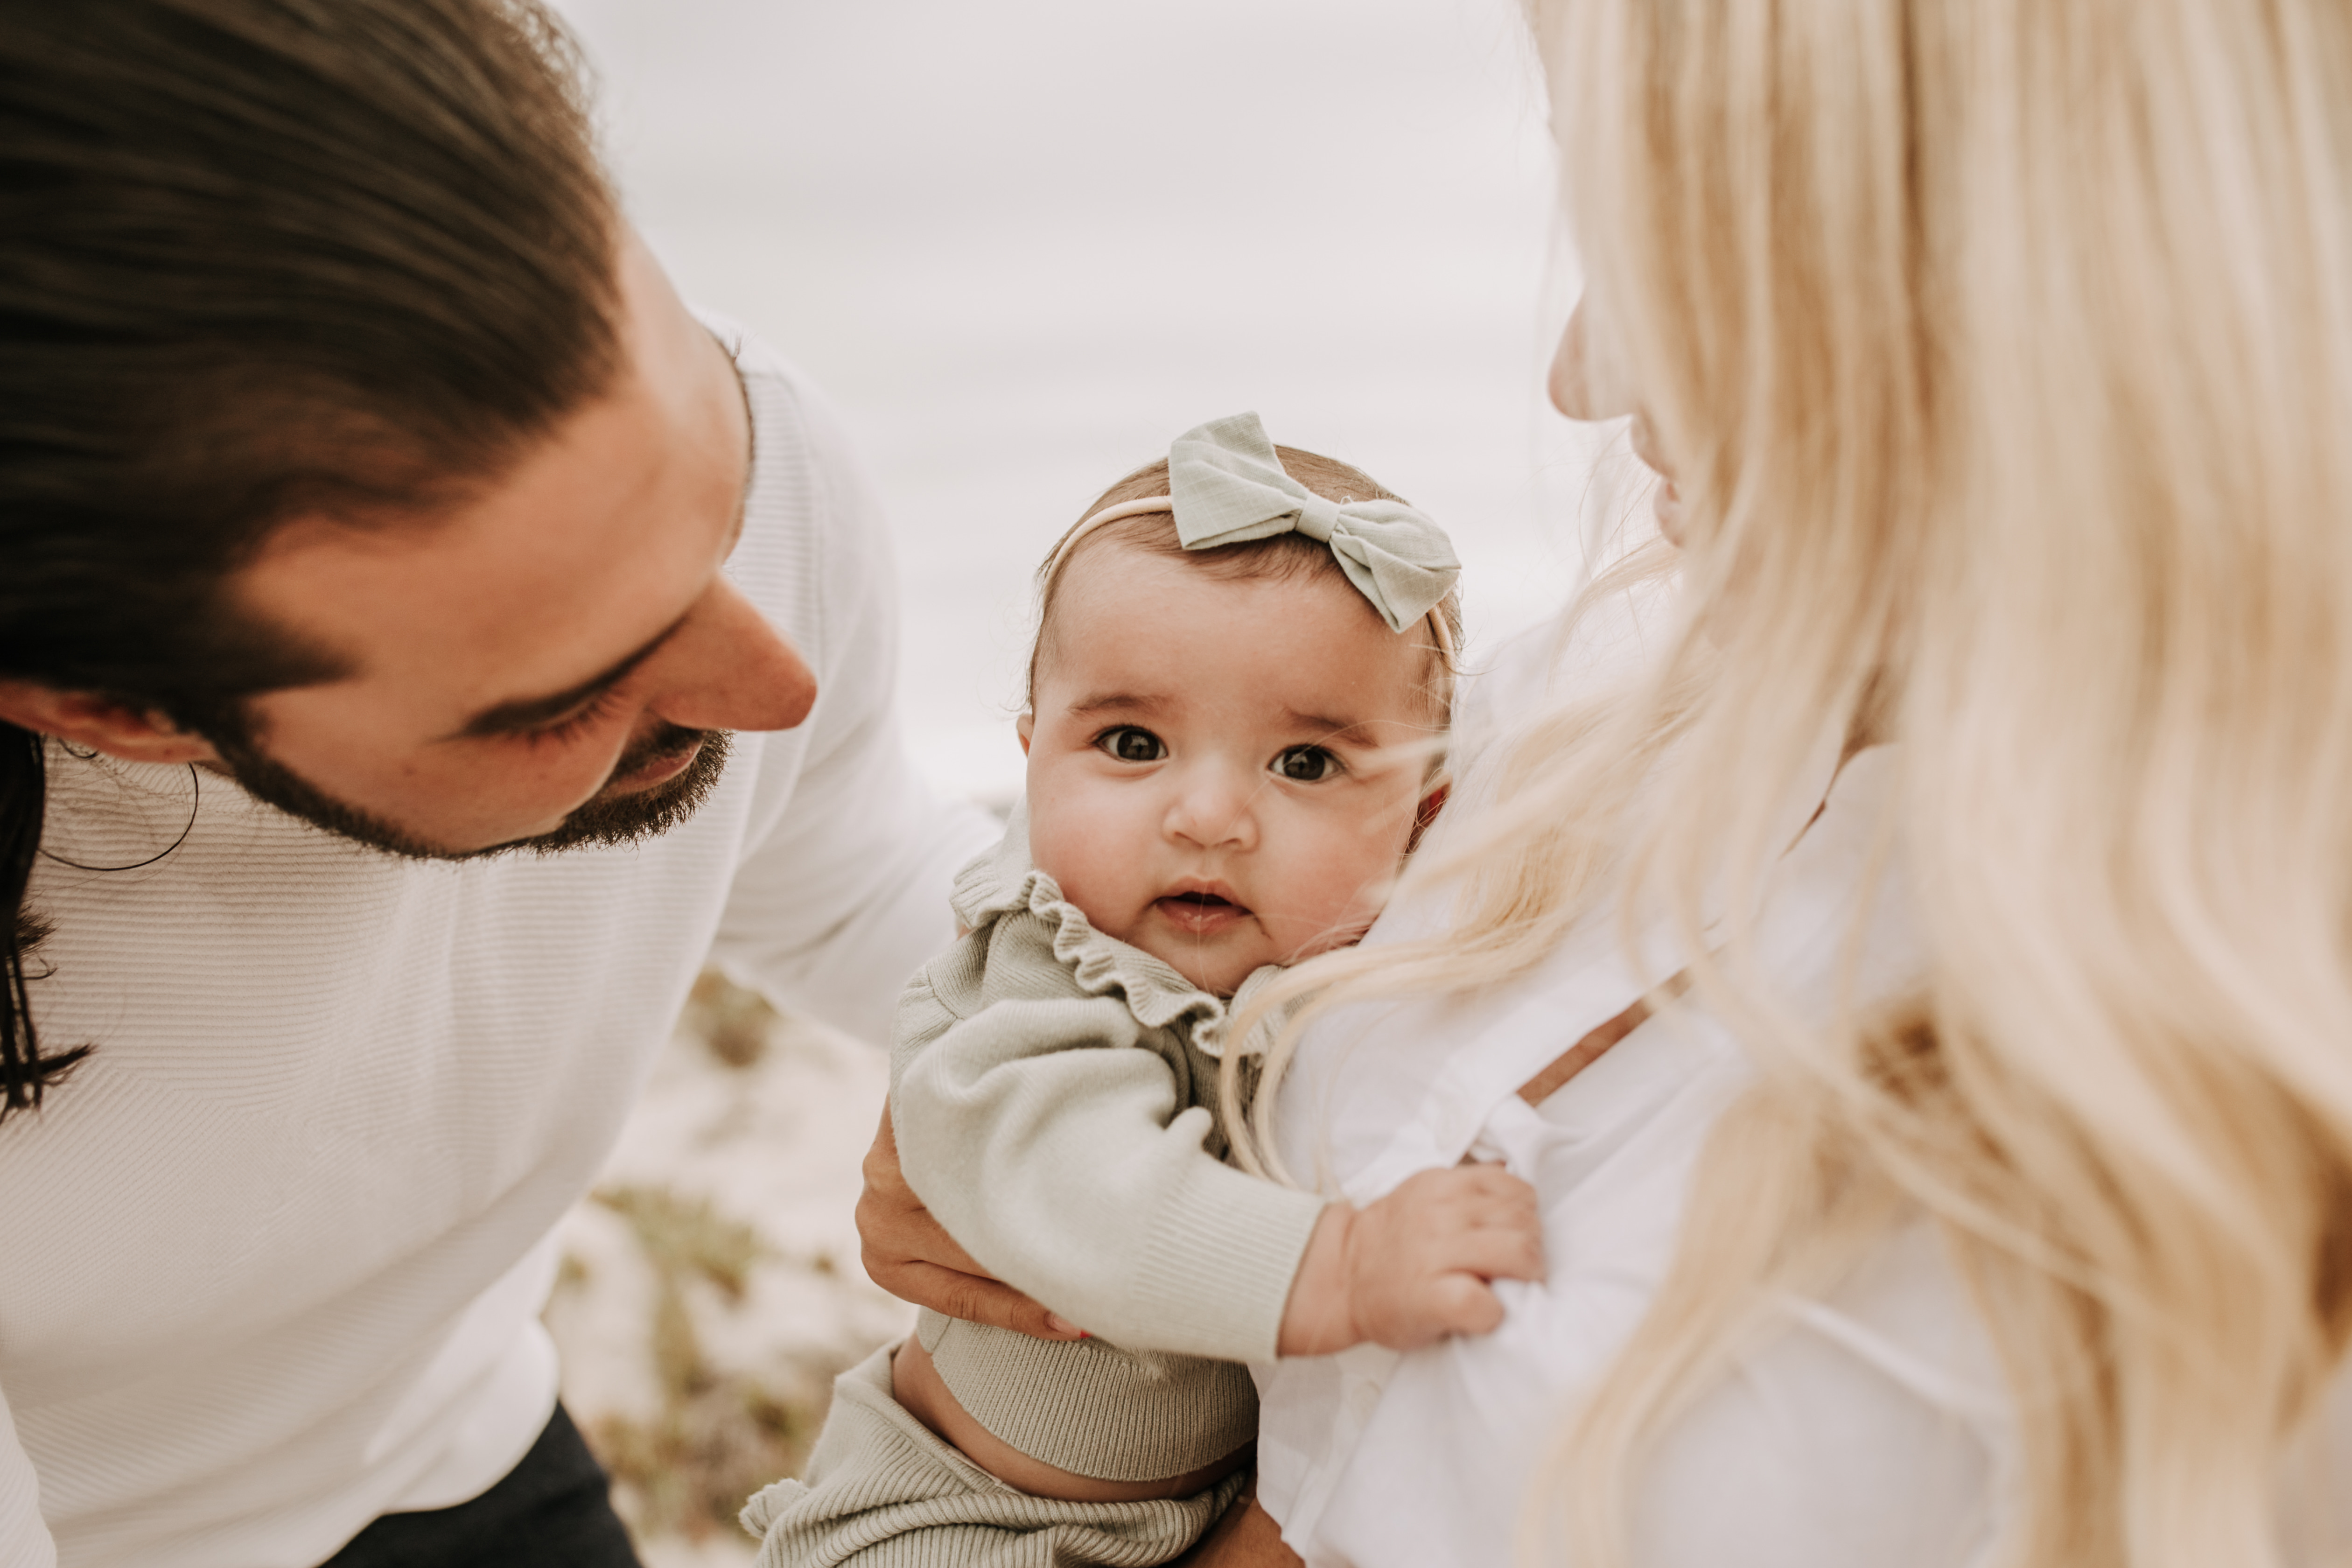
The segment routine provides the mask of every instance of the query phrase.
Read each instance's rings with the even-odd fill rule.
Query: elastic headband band
[[[1156,513],[1172,513],[1172,497],[1163,496],[1121,501],[1092,513],[1066,534],[1043,573],[1044,591],[1048,594],[1069,555],[1085,537],[1103,525],[1136,516]],[[1430,609],[1423,617],[1429,625],[1437,647],[1450,666],[1455,656],[1452,630],[1443,613],[1442,604]]]

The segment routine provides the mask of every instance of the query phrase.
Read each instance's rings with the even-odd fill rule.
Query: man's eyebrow
[[[691,613],[691,608],[649,641],[588,681],[557,693],[501,702],[473,715],[450,739],[508,735],[543,726],[590,702],[616,685],[674,636]],[[742,402],[747,437],[743,480],[730,529],[728,552],[730,556],[747,525],[749,502],[757,474],[757,422],[748,382],[739,363],[742,342],[729,342],[711,334],[727,354]]]
[[[683,614],[653,638],[586,681],[559,692],[500,702],[474,715],[448,739],[515,734],[550,723],[591,702],[618,684],[672,637],[688,618]]]

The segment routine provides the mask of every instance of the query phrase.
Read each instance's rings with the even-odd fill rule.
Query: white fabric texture
[[[593,1181],[698,972],[709,958],[776,999],[880,1042],[900,984],[953,933],[945,899],[953,871],[996,832],[982,812],[940,805],[909,771],[893,714],[896,590],[880,513],[829,413],[782,363],[751,344],[739,355],[756,424],[756,470],[730,574],[804,654],[820,683],[814,710],[793,732],[739,736],[722,781],[691,821],[640,847],[447,864],[403,862],[308,828],[210,775],[184,844],[143,868],[98,875],[42,861],[30,905],[55,925],[31,992],[45,1042],[97,1048],[39,1112],[0,1125],[0,1564],[29,1568],[311,1568],[382,1511],[451,1505],[485,1490],[520,1458],[553,1408],[556,1359],[537,1319],[556,1269],[550,1229]],[[88,866],[126,865],[167,845],[189,815],[188,772],[76,759],[52,747],[48,848]]]
[[[1311,1568],[1502,1568],[1517,1560],[1522,1511],[1534,1490],[1551,1487],[1552,1447],[1567,1417],[1641,1319],[1672,1259],[1689,1177],[1718,1116],[1752,1079],[1738,1041],[1696,1005],[1664,1009],[1535,1110],[1516,1099],[1516,1087],[1641,993],[1606,920],[1571,937],[1549,963],[1517,984],[1464,1004],[1368,1007],[1322,1020],[1306,1037],[1277,1110],[1277,1142],[1293,1170],[1360,1203],[1469,1152],[1501,1160],[1539,1190],[1550,1275],[1542,1284],[1501,1283],[1507,1321],[1489,1337],[1453,1340],[1403,1357],[1369,1346],[1329,1359],[1255,1364],[1262,1399],[1259,1497]],[[1633,1498],[1634,1560],[1645,1568],[1927,1568],[1979,1563],[2015,1491],[2007,1397],[1990,1345],[1936,1237],[1923,1222],[1895,1233],[1829,1300],[1786,1302],[1783,1322],[1666,1434]],[[1893,763],[1884,749],[1853,758],[1765,892],[1760,949],[1801,1013],[1827,1009],[1842,976],[1846,914],[1869,889],[1871,923],[1852,979],[1863,995],[1898,994],[1919,963],[1898,871],[1867,889],[1871,834]],[[2294,1563],[2332,1561],[2352,1540],[2352,1527],[2326,1500],[2352,1494],[2352,1446],[2314,1446],[2315,1478],[2282,1520]],[[1496,672],[1508,706],[1537,701],[1553,646],[1532,641]],[[1396,907],[1367,938],[1370,944],[1425,927],[1428,914]],[[2329,1413],[2334,1434],[2352,1435],[2352,1400],[2340,1382]],[[1680,966],[1663,947],[1645,968],[1654,979]],[[1475,762],[1464,795],[1477,798]]]

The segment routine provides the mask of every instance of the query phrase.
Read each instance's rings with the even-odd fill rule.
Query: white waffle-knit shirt
[[[814,710],[794,731],[738,737],[722,782],[691,821],[641,847],[448,864],[401,861],[307,827],[207,773],[185,842],[146,868],[96,875],[42,858],[29,902],[56,930],[36,953],[33,1009],[46,1048],[90,1041],[96,1051],[36,1112],[0,1122],[0,1568],[312,1568],[382,1512],[452,1505],[486,1490],[524,1455],[553,1409],[556,1355],[537,1319],[556,1271],[550,1229],[591,1184],[698,970],[714,958],[745,984],[879,1042],[905,976],[953,935],[945,897],[954,868],[994,837],[983,814],[940,805],[909,771],[894,717],[895,586],[881,517],[841,437],[803,383],[754,345],[740,356],[756,424],[756,473],[730,575],[803,652],[820,682]],[[46,848],[88,866],[126,866],[169,845],[190,816],[190,772],[74,758],[52,745]]]

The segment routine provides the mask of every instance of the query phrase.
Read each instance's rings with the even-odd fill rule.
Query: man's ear
[[[1028,753],[1031,744],[1034,721],[1033,711],[1025,710],[1019,715],[1016,723],[1016,732],[1024,756]]]
[[[139,709],[87,692],[63,691],[37,682],[0,677],[0,721],[126,762],[168,763],[219,761],[214,747],[201,737],[179,729],[157,710]]]

